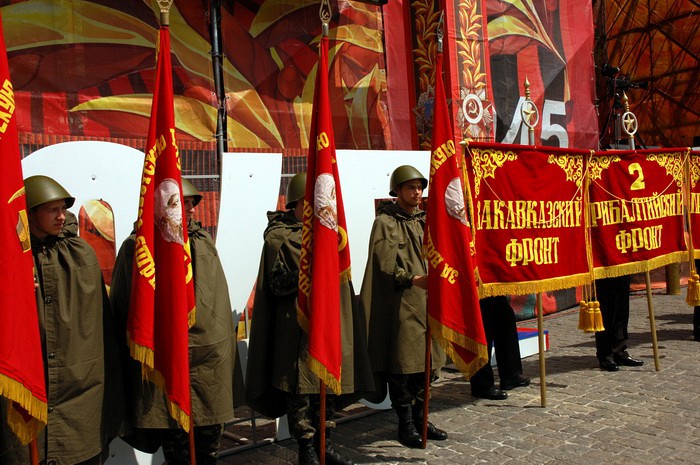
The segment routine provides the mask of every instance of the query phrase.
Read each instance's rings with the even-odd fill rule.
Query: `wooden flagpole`
[[[646,292],[650,325],[650,329],[652,340],[655,368],[656,372],[660,370],[660,363],[659,359],[657,338],[651,286],[650,273],[648,269],[645,273]],[[623,106],[625,111],[622,116],[621,126],[623,131],[628,137],[629,148],[636,151],[635,141],[634,136],[637,130],[637,120],[635,115],[630,111],[629,100],[625,92],[623,92],[622,101],[623,99]]]
[[[39,463],[38,450],[37,440],[35,436],[28,445],[29,449],[30,461],[31,465],[38,465]]]
[[[538,346],[539,358],[540,380],[540,387],[541,407],[546,407],[547,403],[546,380],[545,346],[543,317],[542,292],[536,293],[536,306],[538,330]],[[521,115],[523,123],[528,127],[528,144],[534,147],[535,143],[534,128],[539,122],[539,111],[530,97],[530,83],[526,77],[524,84],[525,92],[525,99],[522,104],[521,109]]]

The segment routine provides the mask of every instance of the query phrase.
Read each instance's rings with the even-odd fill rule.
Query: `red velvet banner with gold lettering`
[[[307,180],[304,201],[297,318],[300,324],[309,334],[309,367],[336,395],[341,393],[341,374],[342,354],[340,328],[340,283],[350,279],[350,259],[346,228],[346,222],[336,160],[335,144],[328,87],[328,36],[323,36],[320,43],[320,58],[318,62],[307,166]]]
[[[526,294],[567,288],[591,282],[591,275],[585,247],[584,188],[585,161],[591,152],[571,149],[469,142],[465,155],[470,191],[470,211],[472,215],[481,297],[511,294]]]
[[[0,258],[0,281],[4,287],[0,295],[0,395],[12,401],[12,406],[7,413],[7,421],[22,443],[29,443],[47,422],[47,401],[41,343],[33,275],[33,265],[17,128],[17,117],[13,87],[9,73],[2,24],[0,19],[0,163],[2,167],[0,174],[0,242],[3,248]]]
[[[631,151],[598,151],[590,160],[588,169],[590,182],[589,191],[592,253],[596,278],[621,276],[627,274],[647,271],[664,265],[681,261],[687,258],[687,252],[683,219],[683,177],[688,149],[675,148]]]
[[[131,356],[142,363],[144,377],[155,383],[167,397],[169,412],[185,431],[189,431],[191,412],[188,330],[194,322],[195,314],[191,259],[182,197],[181,164],[175,133],[170,36],[168,27],[162,26],[160,31],[155,85],[142,179],[135,243],[131,296],[127,327]]]
[[[700,258],[700,151],[690,151],[689,159],[688,194],[689,203],[688,207],[690,224],[689,229],[690,236],[692,240],[693,252],[693,258]]]

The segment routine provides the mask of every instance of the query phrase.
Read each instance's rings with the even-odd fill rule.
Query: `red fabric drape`
[[[189,431],[191,411],[188,340],[188,330],[194,321],[194,293],[191,262],[182,196],[180,159],[175,135],[170,38],[168,27],[161,27],[160,31],[155,86],[143,173],[134,251],[133,281],[128,321],[128,335],[132,356],[142,363],[144,376],[160,387],[167,396],[170,412],[184,430]]]
[[[341,389],[341,369],[342,357],[340,333],[340,282],[350,279],[350,258],[344,210],[335,155],[335,145],[328,92],[328,37],[322,37],[320,45],[320,59],[317,69],[307,168],[307,180],[304,204],[298,302],[298,320],[309,334],[309,366],[332,391],[339,394]]]
[[[481,296],[535,293],[572,287],[590,282],[591,276],[586,249],[584,165],[591,152],[569,149],[470,142],[466,159],[474,227]]]
[[[0,280],[4,288],[0,295],[0,394],[13,402],[9,415],[9,425],[23,443],[29,443],[47,422],[47,399],[33,275],[33,262],[31,250],[16,120],[14,92],[10,78],[1,19],[0,20],[0,162],[2,166],[0,173],[0,241],[3,245],[3,252],[0,256]]]
[[[687,252],[683,219],[683,177],[688,149],[675,148],[631,151],[598,151],[591,160],[589,169],[591,181],[590,196],[591,243],[596,277],[611,277],[646,271],[687,258]]]
[[[462,173],[457,162],[457,156],[442,78],[442,53],[437,54],[433,129],[431,149],[430,187],[423,249],[429,264],[428,283],[428,316],[433,337],[441,344],[465,377],[469,378],[488,361],[486,340],[479,305],[479,301],[470,246],[472,239],[466,212]]]

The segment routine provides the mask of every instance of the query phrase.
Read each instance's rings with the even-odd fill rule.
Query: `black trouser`
[[[515,314],[505,295],[480,299],[480,307],[485,334],[488,347],[489,362],[473,375],[470,381],[472,389],[483,391],[494,387],[494,372],[490,363],[492,349],[495,345],[496,360],[501,383],[508,382],[522,375],[522,365]]]
[[[314,437],[319,428],[320,418],[320,396],[317,394],[288,394],[287,403],[287,417],[290,433],[298,442],[301,439],[310,439]],[[326,395],[326,426],[333,427],[334,425],[332,419],[335,413],[337,396],[331,395]]]
[[[613,356],[622,357],[628,357],[627,348],[629,315],[630,311],[629,296],[631,280],[631,276],[623,276],[619,277],[595,280],[596,291],[605,330],[595,333],[596,349],[596,355],[599,360],[611,360]]]
[[[200,426],[194,426],[194,432],[196,463],[199,465],[212,465],[216,464],[220,445],[220,440],[223,433],[223,424]],[[189,434],[181,429],[163,429],[160,434],[164,457],[168,465],[190,465],[189,440]]]
[[[421,372],[420,373],[404,374],[391,374],[387,375],[389,395],[393,408],[409,406],[413,406],[417,403],[423,404],[425,392],[425,373]]]

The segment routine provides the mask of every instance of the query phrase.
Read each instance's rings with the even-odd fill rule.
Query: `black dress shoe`
[[[500,382],[500,390],[511,390],[515,388],[528,386],[530,383],[530,379],[520,376],[518,376],[510,380]]]
[[[474,397],[487,399],[492,400],[503,400],[507,399],[508,395],[501,390],[494,387],[491,387],[485,390],[478,390],[472,389],[472,396]]]
[[[629,356],[625,356],[619,357],[615,356],[614,360],[617,365],[628,366],[641,366],[645,363],[641,360],[637,359],[635,359]]]
[[[599,361],[600,365],[600,368],[606,371],[612,372],[617,371],[619,371],[619,368],[617,364],[611,360],[605,359],[607,360],[601,360]]]
[[[448,434],[444,431],[436,427],[430,422],[428,422],[427,435],[428,440],[438,440],[440,441],[448,439]],[[422,424],[416,426],[423,428],[422,427]]]

